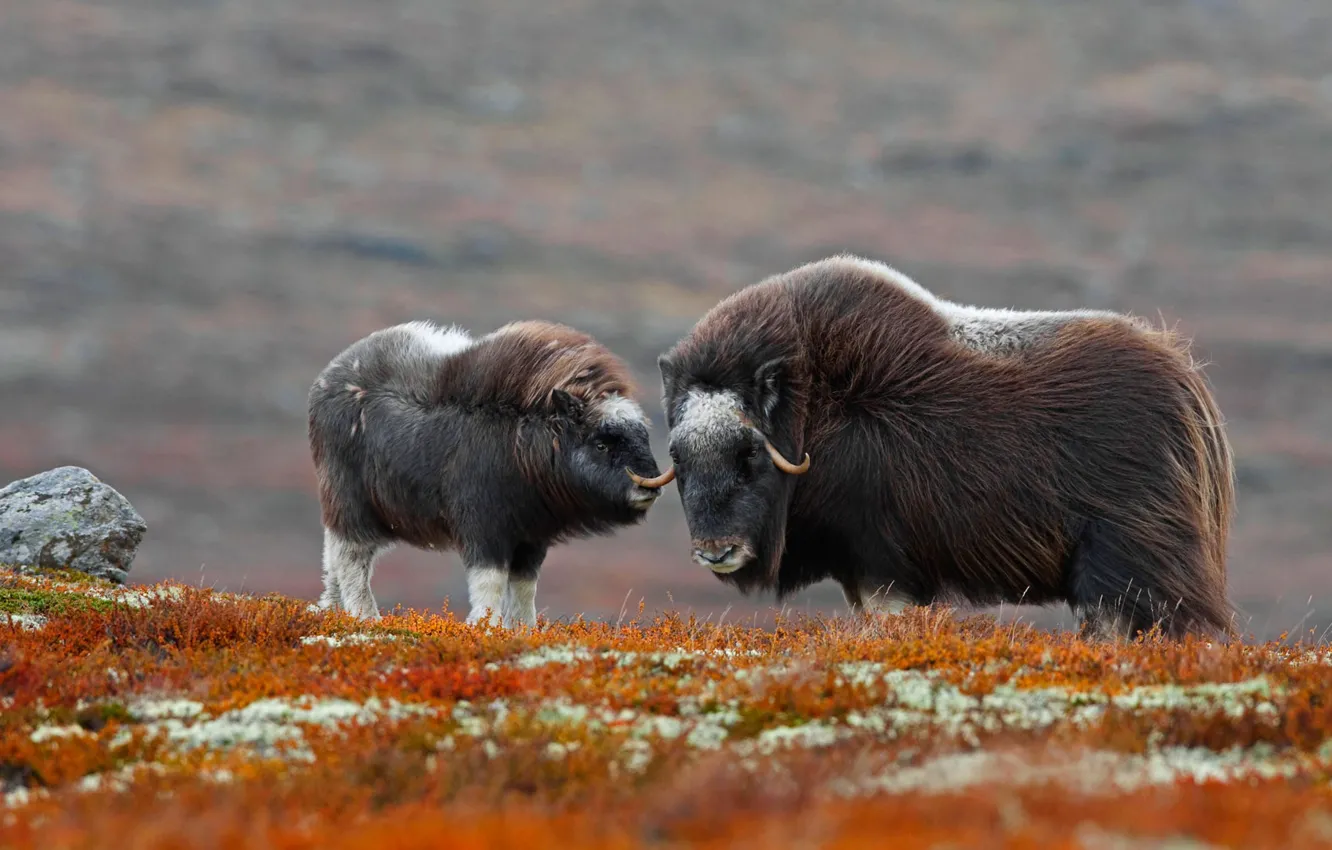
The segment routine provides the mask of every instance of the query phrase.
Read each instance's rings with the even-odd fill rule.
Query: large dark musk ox
[[[1218,408],[1184,341],[1133,318],[1102,311],[1024,312],[963,306],[940,299],[888,265],[839,255],[768,278],[721,301],[660,360],[674,472],[697,560],[743,591],[774,588],[779,599],[826,577],[838,581],[852,610],[899,611],[908,604],[1069,603],[1089,637],[1129,637],[1158,623],[1164,635],[1235,636],[1224,567],[1234,500],[1233,460]]]
[[[633,395],[634,389],[625,364],[587,334],[556,323],[514,322],[476,340],[460,329],[413,322],[377,331],[349,346],[326,366],[310,389],[308,431],[325,531],[321,607],[340,607],[363,618],[379,617],[370,582],[375,559],[397,544],[460,552],[467,571],[470,611],[467,621],[534,625],[537,576],[550,546],[572,538],[608,533],[641,521],[660,493],[659,469],[649,448],[648,422]]]

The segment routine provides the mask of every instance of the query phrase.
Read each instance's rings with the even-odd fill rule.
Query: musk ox
[[[379,617],[370,582],[375,559],[399,542],[427,550],[459,552],[466,567],[471,624],[488,616],[491,622],[534,624],[537,577],[549,546],[573,538],[604,534],[641,521],[660,493],[659,469],[649,448],[648,421],[632,396],[634,389],[625,364],[590,336],[563,325],[524,320],[475,339],[460,329],[413,322],[376,331],[349,346],[325,367],[310,389],[308,431],[325,531],[321,607],[340,607],[360,617]]]
[[[910,603],[1069,603],[1089,637],[1128,637],[1159,623],[1164,634],[1233,636],[1225,573],[1226,541],[1234,504],[1233,459],[1217,405],[1185,342],[1134,318],[1105,311],[1025,312],[964,306],[941,299],[886,265],[843,254],[773,276],[725,298],[659,359],[673,468],[690,532],[694,559],[740,590],[775,589],[779,599],[824,577],[838,581],[852,610],[899,611]]]

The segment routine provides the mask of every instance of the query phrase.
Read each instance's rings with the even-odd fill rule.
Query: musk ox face
[[[610,396],[594,406],[586,406],[567,393],[558,390],[552,395],[556,406],[576,426],[565,430],[561,437],[572,481],[582,498],[593,506],[598,514],[618,523],[635,523],[643,518],[659,496],[665,483],[651,451],[646,417],[634,401],[618,396]]]
[[[660,362],[671,426],[670,446],[673,468],[666,474],[675,476],[690,534],[692,560],[725,577],[736,573],[735,580],[742,584],[763,583],[774,570],[784,534],[787,509],[795,477],[809,469],[808,455],[798,465],[788,462],[757,422],[771,422],[780,391],[776,378],[779,361],[766,363],[755,372],[753,384],[732,389],[694,384],[685,387],[670,373],[671,363],[665,357]],[[749,577],[739,571],[756,566],[761,572]]]

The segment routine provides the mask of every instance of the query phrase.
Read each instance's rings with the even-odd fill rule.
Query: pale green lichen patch
[[[0,623],[6,623],[23,629],[32,630],[38,630],[44,628],[48,621],[46,617],[38,614],[16,613],[8,613],[6,614],[0,614]]]
[[[591,651],[583,647],[575,646],[547,645],[518,656],[510,662],[516,668],[522,670],[528,670],[552,664],[570,665],[591,660],[595,657]]]
[[[90,733],[81,726],[73,724],[67,725],[51,725],[38,727],[32,731],[29,737],[33,743],[42,743],[49,740],[71,737],[90,737]]]
[[[1062,784],[1084,794],[1124,793],[1150,786],[1173,784],[1182,780],[1193,782],[1230,782],[1251,778],[1290,778],[1308,770],[1318,763],[1294,754],[1281,754],[1268,745],[1218,751],[1204,748],[1169,747],[1144,754],[1129,754],[1112,751],[1049,752],[1035,758],[1028,754],[971,751],[946,754],[913,766],[894,766],[875,775],[842,778],[830,783],[830,790],[845,797],[883,793],[953,793],[977,785],[1000,782],[1014,787],[1052,782]]]
[[[402,636],[390,633],[372,632],[358,632],[341,635],[313,635],[304,637],[299,640],[302,645],[311,645],[324,644],[335,648],[347,646],[382,643],[389,643],[402,640]]]
[[[304,739],[305,727],[321,727],[332,730],[345,723],[366,725],[437,714],[432,707],[372,698],[364,702],[309,697],[293,700],[272,698],[257,700],[243,707],[230,710],[214,716],[206,711],[201,703],[188,700],[143,701],[131,705],[130,711],[147,735],[162,734],[171,745],[184,749],[247,747],[262,757],[277,754],[283,744],[299,745]],[[308,750],[297,746],[290,750],[291,757],[308,761],[314,758]],[[117,743],[128,741],[131,733],[126,729]]]

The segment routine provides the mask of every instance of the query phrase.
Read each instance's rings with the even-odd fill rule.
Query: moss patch
[[[67,584],[82,585],[109,588],[115,588],[120,586],[107,579],[78,570],[60,567],[54,567],[4,564],[0,562],[0,573],[7,571],[26,576],[40,577]]]
[[[58,591],[48,591],[9,587],[0,587],[0,613],[54,615],[83,610],[109,611],[115,606],[112,601],[97,598],[83,594]]]

